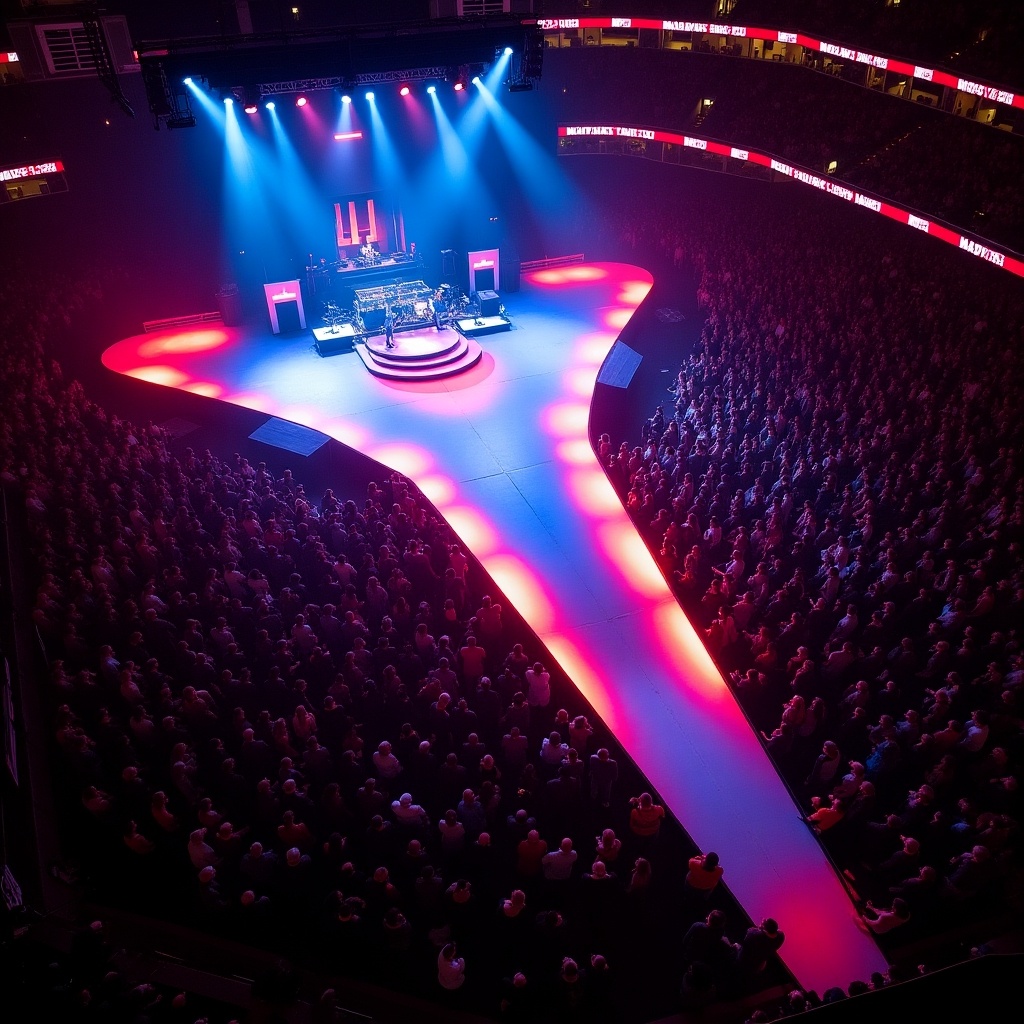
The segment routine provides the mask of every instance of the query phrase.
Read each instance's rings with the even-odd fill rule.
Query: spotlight
[[[246,114],[255,114],[258,112],[258,108],[257,104],[253,103],[247,103],[243,108]]]
[[[457,93],[463,91],[465,87],[463,81],[460,80],[455,82],[454,89]]]
[[[481,85],[481,80],[479,76],[474,76],[472,80],[472,84],[479,86]]]
[[[410,93],[410,87],[407,85],[403,85],[400,89],[400,95],[403,97],[407,97]]]
[[[428,94],[432,96],[436,94],[436,86],[430,85],[426,90]]]
[[[372,102],[374,99],[374,92],[370,91],[366,91],[365,97],[367,100]]]
[[[341,96],[341,102],[346,105],[351,104],[352,100],[350,96],[346,94]]]
[[[229,107],[233,106],[234,102],[233,97],[228,96],[223,99],[224,105]]]
[[[185,85],[189,86],[193,84],[193,80],[191,77],[187,77],[183,80]]]
[[[296,107],[303,107],[307,105],[308,99],[304,96],[299,96],[296,100]]]
[[[513,51],[513,49],[512,48],[507,46],[504,50],[504,56],[508,56],[512,55]]]
[[[268,101],[265,106],[267,110],[271,110],[271,111],[276,109],[276,105],[274,101]]]

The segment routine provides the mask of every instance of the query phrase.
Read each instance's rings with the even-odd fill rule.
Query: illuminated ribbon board
[[[907,61],[812,37],[802,32],[715,23],[620,17],[593,18],[537,19],[535,23],[542,31],[561,31],[591,28],[606,29],[647,29],[684,32],[723,37],[746,38],[797,45],[830,56],[906,75],[1005,105],[1024,109],[1024,94],[1016,94],[1011,90],[961,77],[950,72],[915,64]]]
[[[840,199],[868,209],[942,240],[976,257],[996,265],[1020,277],[1024,277],[1024,260],[1007,254],[940,224],[814,172],[780,161],[769,155],[698,137],[644,127],[605,125],[563,125],[558,128],[559,139],[611,138],[647,142],[661,142],[715,154],[764,167]]]
[[[19,166],[0,169],[0,181],[14,181],[64,172],[64,166],[62,161],[47,161],[36,164]]]

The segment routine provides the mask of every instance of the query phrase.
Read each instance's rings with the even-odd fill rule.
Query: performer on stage
[[[386,349],[395,349],[394,336],[394,325],[395,319],[390,306],[388,306],[385,311],[384,328]]]
[[[440,287],[435,293],[430,306],[433,320],[436,331],[440,332],[443,328],[441,322],[441,314],[440,310],[443,302],[442,291]]]

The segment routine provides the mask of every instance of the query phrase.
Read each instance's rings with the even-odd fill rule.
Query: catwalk
[[[116,372],[296,421],[333,437],[412,477],[452,525],[605,721],[700,848],[720,853],[728,886],[754,921],[773,915],[787,934],[781,955],[802,986],[820,991],[886,969],[883,955],[855,923],[853,906],[701,642],[680,609],[598,464],[588,441],[589,410],[598,370],[613,342],[653,285],[649,273],[623,264],[590,264],[532,273],[520,294],[506,302],[515,330],[480,339],[484,358],[460,377],[424,383],[391,382],[371,376],[353,351],[324,360],[315,355],[310,334],[280,337],[219,325],[126,338],[104,352],[103,363]]]

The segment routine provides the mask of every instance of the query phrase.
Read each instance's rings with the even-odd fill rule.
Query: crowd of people
[[[104,410],[46,354],[47,343],[102,299],[102,287],[52,283],[62,294],[60,317],[47,314],[48,288],[24,285],[1,312],[7,338],[2,381],[11,401],[0,435],[0,473],[16,525],[21,518],[36,575],[30,618],[50,670],[44,684],[66,856],[101,901],[311,958],[320,968],[527,1021],[558,1015],[618,1020],[672,1009],[686,964],[676,958],[683,930],[714,906],[731,942],[713,975],[691,978],[689,1001],[730,996],[786,976],[719,882],[723,868],[701,872],[692,903],[677,864],[696,853],[579,694],[544,658],[536,641],[408,480],[387,474],[356,501],[327,490],[313,499],[290,471],[174,445],[159,426],[134,424]],[[628,966],[652,948],[672,967],[640,997],[629,995]],[[677,932],[637,944],[635,928],[666,916]]]
[[[811,36],[962,73],[1014,88],[1024,86],[1018,57],[1023,41],[1018,5],[1012,0],[994,0],[981,5],[964,4],[955,0],[902,0],[898,3],[856,0],[838,5],[815,0],[740,0],[715,6],[713,18],[726,24],[767,27],[803,32]],[[709,5],[700,0],[634,0],[605,7],[603,14],[704,22],[709,19]],[[551,18],[580,16],[576,0],[549,0],[544,13]]]
[[[642,193],[623,220],[629,244],[658,248],[668,260],[684,251],[696,270],[703,325],[680,368],[670,396],[631,441],[602,436],[600,457],[638,527],[799,801],[862,899],[863,927],[895,944],[999,912],[1019,883],[1024,591],[1024,489],[1021,482],[1020,355],[1024,302],[1019,282],[896,230],[879,239],[862,217],[841,222],[841,245],[813,230],[815,212],[793,208],[788,223],[754,217],[758,200],[671,212]]]
[[[601,124],[630,123],[696,134],[769,153],[817,173],[823,173],[1019,251],[1024,250],[1024,217],[1018,184],[1024,171],[1024,149],[1018,136],[877,91],[860,88],[834,77],[770,62],[612,47],[556,51],[548,61],[563,119]],[[643,91],[621,89],[621,82],[640,74],[651,86]]]

